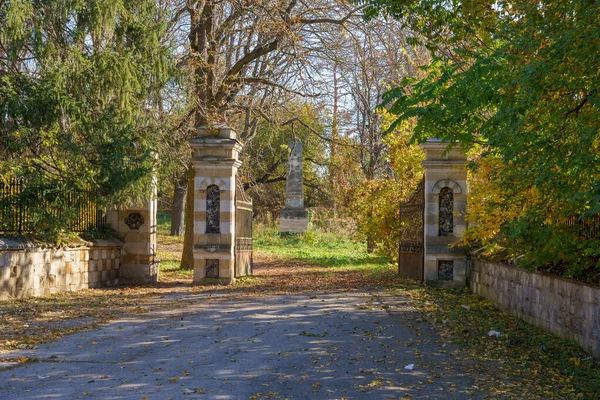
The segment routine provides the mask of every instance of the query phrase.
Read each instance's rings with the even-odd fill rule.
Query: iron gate
[[[401,203],[400,208],[399,256],[398,265],[399,274],[421,280],[423,280],[424,255],[424,181],[423,179],[407,202]]]
[[[252,231],[253,209],[252,201],[246,194],[240,181],[236,178],[236,193],[235,228],[236,232],[235,255],[235,277],[252,275],[252,258],[253,246]]]

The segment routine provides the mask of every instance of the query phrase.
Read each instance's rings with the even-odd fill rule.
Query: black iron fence
[[[577,229],[581,238],[590,239],[600,238],[600,214],[597,214],[587,218],[582,219],[576,216],[572,216],[566,219],[566,224],[567,226],[573,229]]]
[[[0,181],[0,233],[15,234],[35,233],[44,229],[61,227],[72,232],[83,232],[102,229],[106,224],[105,214],[96,205],[96,195],[90,191],[82,191],[76,192],[66,191],[59,187],[34,185],[30,184],[24,179],[13,178],[6,181]]]

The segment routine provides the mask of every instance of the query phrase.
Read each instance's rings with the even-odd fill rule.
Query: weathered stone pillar
[[[218,126],[211,129],[207,127],[199,127],[198,136],[189,140],[193,151],[192,161],[195,173],[194,188],[194,283],[213,283],[230,284],[235,281],[235,210],[236,174],[241,163],[239,156],[242,146],[238,139],[235,131],[225,126]]]
[[[291,152],[288,161],[288,171],[286,185],[286,204],[285,209],[280,212],[280,232],[285,233],[293,232],[298,233],[306,232],[308,228],[308,212],[304,207],[303,182],[303,176],[302,161],[303,157],[301,140],[297,139],[290,143]]]
[[[112,210],[107,212],[107,222],[111,227],[116,235],[123,243],[120,260],[119,279],[119,284],[139,284],[156,283],[158,279],[160,262],[156,257],[157,244],[156,240],[157,218],[157,205],[156,184],[154,184],[150,200],[137,206],[119,210]]]
[[[451,149],[447,151],[448,143],[444,143],[437,139],[431,139],[420,146],[425,152],[425,159],[422,163],[425,169],[424,176],[425,181],[424,230],[424,278],[427,284],[445,287],[455,287],[464,286],[466,282],[466,256],[462,248],[452,246],[464,235],[466,227],[465,217],[467,200],[467,188],[466,157],[461,151],[458,145],[454,145]]]

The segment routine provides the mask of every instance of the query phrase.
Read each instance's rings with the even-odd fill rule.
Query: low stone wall
[[[122,242],[115,239],[86,242],[82,241],[70,243],[68,247],[58,248],[45,248],[38,244],[21,239],[0,238],[0,300],[50,295],[59,292],[75,291],[82,289],[117,285],[119,281],[119,272]]]
[[[565,338],[575,340],[585,349],[596,355],[600,355],[600,288],[569,280],[528,271],[501,264],[478,261],[473,261],[472,265],[471,288],[473,292],[493,302],[504,311]]]

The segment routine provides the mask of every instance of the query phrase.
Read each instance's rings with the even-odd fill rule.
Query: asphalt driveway
[[[177,309],[114,321],[95,330],[71,335],[32,350],[11,351],[3,354],[5,358],[27,357],[32,360],[25,364],[0,363],[0,399],[186,399],[190,398],[225,399],[393,399],[403,398],[452,399],[480,398],[485,394],[478,391],[469,362],[462,360],[458,351],[445,343],[404,297],[388,295],[384,292],[339,291],[324,293],[243,297],[205,294],[187,295],[177,301]]]

